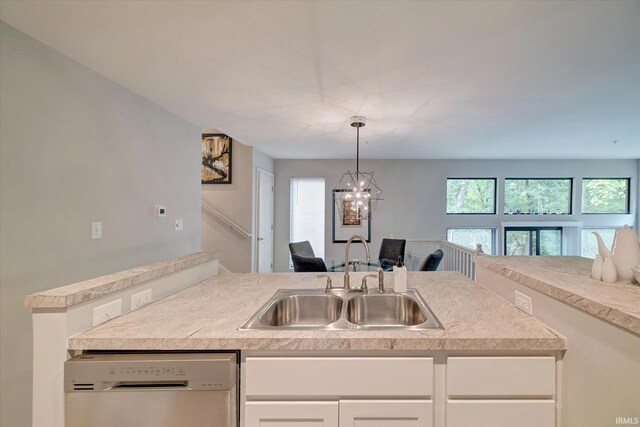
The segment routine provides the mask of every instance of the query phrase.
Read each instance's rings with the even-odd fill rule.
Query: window
[[[476,250],[475,249],[477,244],[481,244],[484,252],[488,254],[495,255],[495,228],[447,228],[447,241]]]
[[[309,240],[316,256],[324,258],[325,224],[325,178],[292,178],[290,184],[290,242],[296,242]]]
[[[505,214],[538,214],[542,215],[546,214],[557,215],[571,214],[572,186],[572,178],[558,179],[534,178],[527,178],[509,179],[505,179]]]
[[[581,253],[583,257],[594,258],[599,253],[596,238],[593,234],[594,231],[599,233],[609,249],[611,248],[614,239],[616,228],[582,228],[582,246]]]
[[[496,214],[496,178],[447,178],[447,214]]]
[[[582,214],[626,214],[630,212],[629,196],[630,178],[584,178],[582,182]]]
[[[510,256],[525,256],[529,255],[558,256],[562,255],[562,227],[505,227],[505,255]]]

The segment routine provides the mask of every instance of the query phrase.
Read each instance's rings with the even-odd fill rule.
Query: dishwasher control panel
[[[152,354],[86,354],[74,357],[65,363],[65,392],[96,391],[128,391],[144,389],[149,390],[229,390],[236,383],[236,355],[228,353],[220,354],[216,353]]]

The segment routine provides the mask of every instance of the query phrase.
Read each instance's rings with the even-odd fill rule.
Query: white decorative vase
[[[598,281],[602,280],[602,276],[604,260],[603,259],[600,255],[597,255],[594,260],[592,267],[591,273],[591,277],[595,280],[599,280]]]
[[[602,272],[602,281],[609,283],[613,283],[617,281],[618,277],[617,270],[614,262],[612,257],[607,257],[604,261]]]

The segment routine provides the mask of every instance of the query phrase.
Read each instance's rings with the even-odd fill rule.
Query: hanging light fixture
[[[341,177],[333,191],[336,208],[340,218],[344,224],[358,224],[363,220],[368,220],[371,214],[375,209],[383,200],[382,191],[375,182],[373,171],[364,172],[359,170],[359,136],[360,128],[365,126],[365,117],[359,116],[353,116],[351,119],[351,126],[356,128],[356,171],[348,170]]]

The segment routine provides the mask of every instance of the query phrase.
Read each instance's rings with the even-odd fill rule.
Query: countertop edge
[[[504,261],[491,260],[492,256],[476,257],[475,262],[493,272],[501,275],[522,285],[530,288],[542,293],[547,296],[565,304],[606,321],[627,331],[640,335],[640,319],[616,308],[575,293],[534,277],[526,273],[521,272],[517,268],[506,265]]]
[[[110,339],[106,338],[89,339],[69,337],[68,342],[68,350],[82,351],[87,350],[137,350],[141,351],[162,350],[215,350],[266,351],[274,350],[283,351],[297,350],[312,351],[334,351],[338,350],[357,351],[523,351],[562,351],[567,349],[567,340],[559,336],[555,338],[419,338],[320,338],[254,338],[185,338],[169,339],[160,338],[154,343],[150,343],[153,339],[145,338]]]
[[[95,278],[36,293],[27,295],[25,299],[25,308],[66,308],[95,299],[100,298],[115,292],[173,273],[219,258],[220,253],[200,251],[194,253],[121,271]]]

